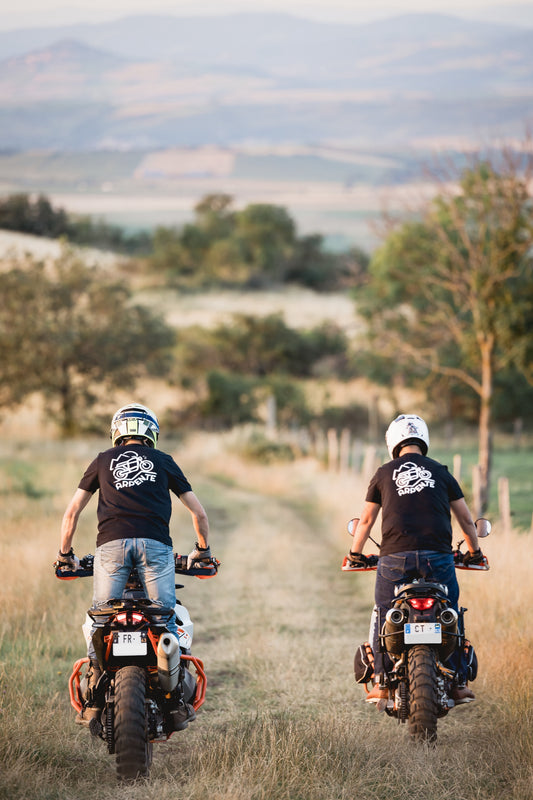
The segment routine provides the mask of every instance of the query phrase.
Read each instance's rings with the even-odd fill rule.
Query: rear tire
[[[148,741],[146,719],[145,703],[146,691],[146,679],[144,670],[136,666],[127,666],[117,671],[115,679],[114,739],[115,747],[117,777],[121,780],[133,780],[141,776],[148,776],[152,757],[152,744]]]
[[[437,700],[437,672],[435,654],[434,650],[426,645],[417,645],[409,649],[408,656],[409,691],[409,709],[408,728],[411,735],[415,740],[435,743],[437,736],[438,705]]]

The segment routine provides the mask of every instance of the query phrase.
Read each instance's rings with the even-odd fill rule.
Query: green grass
[[[501,477],[507,478],[509,482],[512,521],[515,528],[525,531],[530,531],[532,527],[533,501],[533,448],[526,439],[519,447],[512,442],[504,440],[496,444],[493,452],[489,508],[486,515],[493,521],[499,517],[498,482]],[[456,453],[461,454],[461,484],[469,500],[471,499],[472,483],[472,468],[478,461],[477,444],[459,443],[455,446],[447,447],[438,442],[431,448],[430,455],[448,466],[451,472],[453,465],[453,458]]]

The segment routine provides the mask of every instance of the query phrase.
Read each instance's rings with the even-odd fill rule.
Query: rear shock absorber
[[[399,684],[398,690],[400,699],[400,704],[399,713],[398,717],[400,722],[404,723],[407,721],[409,714],[409,697],[407,685],[407,680],[401,680]]]
[[[104,736],[108,749],[109,754],[115,754],[114,727],[114,698],[108,698],[108,702],[106,703],[105,726]]]

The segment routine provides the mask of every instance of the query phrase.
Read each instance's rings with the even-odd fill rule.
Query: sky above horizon
[[[514,10],[522,5],[531,18],[533,7],[533,0],[447,0],[433,0],[428,10],[428,0],[373,0],[372,6],[365,0],[69,0],[17,0],[16,4],[4,8],[0,17],[0,29],[9,29],[24,27],[65,25],[75,23],[95,23],[125,16],[143,14],[167,14],[193,16],[200,14],[229,13],[239,11],[267,11],[291,13],[299,16],[328,21],[363,22],[398,13],[425,12],[457,14],[464,17],[483,17],[504,20],[506,7]]]

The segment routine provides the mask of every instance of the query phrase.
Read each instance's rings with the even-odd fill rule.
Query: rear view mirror
[[[478,518],[475,523],[478,538],[484,538],[490,534],[492,526],[489,520],[485,518]]]
[[[349,521],[347,525],[348,533],[353,537],[357,529],[359,522],[359,518],[354,518]]]

